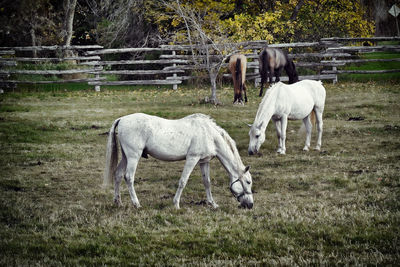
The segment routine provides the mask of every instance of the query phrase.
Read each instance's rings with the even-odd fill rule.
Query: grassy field
[[[252,123],[259,103],[258,90],[249,86],[249,103],[244,106],[232,106],[233,93],[229,85],[219,89],[219,96],[224,104],[217,107],[200,103],[209,93],[207,88],[181,88],[177,91],[153,88],[129,90],[123,89],[103,90],[97,93],[92,90],[72,90],[62,87],[52,90],[21,90],[0,95],[0,266],[65,265],[255,265],[397,265],[400,261],[400,88],[399,83],[379,82],[326,84],[327,94],[322,151],[303,152],[304,136],[298,133],[300,121],[289,121],[287,139],[287,156],[276,155],[277,142],[272,123],[267,127],[267,139],[261,150],[262,156],[247,156],[248,128],[244,123]],[[165,163],[151,158],[141,160],[137,169],[135,188],[143,208],[137,209],[132,207],[126,185],[122,185],[122,207],[113,206],[113,188],[101,188],[105,154],[106,132],[117,117],[135,112],[143,112],[172,119],[198,112],[210,115],[235,139],[244,164],[251,165],[255,205],[252,210],[239,209],[238,204],[229,191],[229,179],[222,165],[215,158],[211,164],[212,188],[214,198],[221,208],[214,210],[204,204],[206,198],[199,167],[193,172],[183,193],[180,210],[175,210],[172,201],[184,162]],[[315,145],[315,134],[311,145]]]

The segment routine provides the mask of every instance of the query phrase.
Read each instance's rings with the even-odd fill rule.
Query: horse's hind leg
[[[304,151],[308,151],[310,146],[311,136],[312,128],[312,124],[310,119],[310,115],[309,115],[303,119],[303,122],[305,126],[306,132],[306,138],[305,145],[303,149]]]
[[[243,83],[243,89],[245,98],[245,102],[248,102],[247,95],[247,89],[245,83]]]
[[[141,207],[135,191],[134,188],[134,179],[137,166],[138,163],[142,152],[140,152],[133,156],[134,157],[129,156],[128,158],[126,172],[125,176],[125,180],[126,184],[127,184],[131,199],[132,202],[135,207],[139,208]]]
[[[315,107],[314,109],[316,117],[316,122],[318,134],[317,144],[315,148],[316,150],[320,151],[322,143],[323,122],[322,117],[323,112],[323,108],[319,107]]]
[[[119,206],[122,205],[120,193],[120,184],[122,180],[122,177],[124,177],[126,169],[126,165],[127,161],[126,162],[126,157],[123,151],[122,152],[122,158],[118,165],[118,166],[116,170],[114,185],[114,203]]]
[[[210,177],[209,162],[205,162],[207,163],[202,163],[200,164],[200,168],[202,173],[203,183],[205,187],[207,198],[207,200],[208,204],[212,205],[213,208],[218,208],[218,206],[213,199],[211,191],[210,182]]]

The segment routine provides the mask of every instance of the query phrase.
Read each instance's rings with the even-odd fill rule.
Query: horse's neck
[[[256,115],[255,121],[254,122],[255,126],[263,125],[263,129],[261,130],[265,130],[268,124],[275,112],[276,102],[277,96],[276,92],[270,92],[270,93],[265,100],[261,103]],[[271,90],[273,89],[268,89]]]
[[[217,143],[216,141],[217,149],[217,157],[228,173],[232,183],[233,179],[235,179],[239,178],[239,174],[241,169],[244,169],[244,166],[240,158],[240,156],[236,156],[235,154],[223,138],[221,138]]]

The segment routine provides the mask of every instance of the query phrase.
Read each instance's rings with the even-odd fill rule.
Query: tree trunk
[[[220,104],[219,99],[218,101],[216,90],[217,90],[216,81],[218,73],[218,72],[209,71],[209,75],[211,84],[211,91],[210,102],[215,105]]]
[[[295,21],[297,18],[297,16],[301,8],[304,4],[304,0],[299,0],[293,11],[293,12],[290,18],[291,21]]]
[[[68,0],[67,2],[66,0],[65,19],[65,32],[66,30],[65,45],[70,47],[73,34],[73,25],[75,10],[77,2],[77,0]]]
[[[72,39],[73,35],[73,25],[75,10],[77,2],[77,0],[69,0],[64,2],[65,4],[64,8],[65,10],[64,26],[65,36],[65,40],[64,45],[67,46],[71,46]],[[68,57],[74,56],[73,55],[72,51],[68,50],[65,51],[65,56]]]
[[[36,36],[35,29],[32,27],[30,31],[31,38],[32,44],[32,46],[36,46],[37,45]],[[33,56],[33,58],[37,58],[37,50],[35,49],[32,50]]]

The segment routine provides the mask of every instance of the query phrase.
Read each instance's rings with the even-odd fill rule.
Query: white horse
[[[234,141],[225,130],[220,127],[208,116],[201,114],[195,114],[176,120],[169,120],[140,113],[136,113],[119,118],[115,120],[109,132],[107,147],[106,164],[104,179],[104,184],[110,184],[114,179],[115,185],[114,203],[121,205],[121,200],[119,188],[123,176],[127,184],[132,202],[135,207],[141,207],[134,188],[134,178],[139,159],[143,157],[147,158],[148,154],[159,160],[172,161],[186,160],[179,182],[179,186],[173,200],[175,207],[180,208],[180,197],[194,167],[199,162],[208,202],[215,208],[219,207],[213,199],[210,187],[209,162],[213,157],[217,157],[228,173],[230,178],[230,190],[241,206],[249,209],[253,208],[252,183],[252,178],[248,167],[244,167]],[[118,137],[122,152],[122,158],[117,167],[118,155],[118,147],[116,139],[116,129],[118,125]]]
[[[306,139],[303,151],[309,151],[311,137],[312,125],[310,118],[313,112],[315,112],[318,134],[317,144],[315,149],[320,151],[322,140],[322,131],[323,125],[322,116],[324,108],[326,93],[321,81],[304,80],[290,85],[280,82],[275,84],[268,90],[259,106],[254,122],[252,125],[249,133],[250,139],[248,150],[249,155],[257,154],[265,139],[265,131],[270,120],[274,121],[278,138],[278,153],[283,154],[287,153],[285,144],[287,124],[288,119],[293,120],[302,119],[306,129]]]

